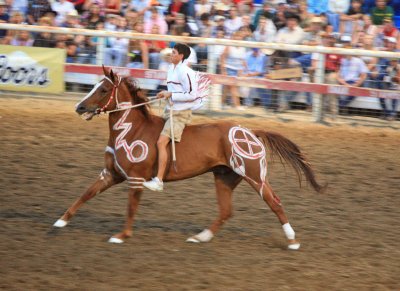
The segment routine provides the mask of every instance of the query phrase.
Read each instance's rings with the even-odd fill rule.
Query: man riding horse
[[[180,142],[183,131],[186,125],[191,122],[192,113],[192,109],[198,108],[201,102],[201,98],[197,98],[197,77],[195,72],[184,63],[184,60],[188,58],[191,52],[189,47],[185,44],[177,43],[173,49],[171,57],[171,64],[168,70],[167,79],[167,85],[168,91],[162,91],[157,94],[157,98],[170,99],[170,105],[167,105],[164,115],[166,122],[157,142],[158,156],[158,171],[157,176],[148,181],[143,183],[143,186],[154,191],[163,191],[163,180],[167,164],[168,155],[167,151],[167,147],[172,138],[177,142]],[[170,120],[170,115],[167,110],[173,110],[173,120]],[[171,126],[173,126],[174,137],[171,136]]]

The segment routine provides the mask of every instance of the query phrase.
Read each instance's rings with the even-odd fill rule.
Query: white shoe
[[[144,182],[143,185],[144,186],[149,189],[153,191],[163,191],[163,182],[161,181],[156,177],[154,178],[152,178],[152,180]]]

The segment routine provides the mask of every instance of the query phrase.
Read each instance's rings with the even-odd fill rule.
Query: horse
[[[315,191],[321,192],[326,188],[318,183],[310,163],[296,144],[280,134],[261,130],[248,129],[232,122],[219,122],[191,125],[185,127],[182,137],[182,141],[176,144],[176,172],[171,165],[171,153],[169,153],[169,164],[163,181],[168,182],[191,178],[209,172],[213,172],[219,210],[219,214],[209,227],[197,234],[188,238],[187,242],[202,243],[209,242],[232,215],[232,193],[242,180],[246,181],[261,197],[276,215],[286,236],[289,249],[296,250],[300,248],[300,243],[295,237],[295,233],[287,218],[280,199],[274,192],[266,178],[267,170],[267,154],[268,150],[271,157],[278,156],[281,162],[285,161],[293,167],[298,176],[300,183],[302,173]],[[105,167],[94,182],[66,211],[52,226],[60,228],[66,226],[77,211],[85,202],[114,185],[127,181],[128,187],[128,206],[126,222],[122,231],[109,238],[109,243],[122,243],[132,236],[134,219],[143,191],[143,182],[154,176],[157,171],[157,150],[156,143],[165,121],[160,117],[152,114],[148,100],[132,77],[120,76],[112,70],[103,66],[104,78],[96,84],[93,88],[76,106],[76,111],[83,119],[90,120],[101,113],[109,113],[109,139],[105,151]]]

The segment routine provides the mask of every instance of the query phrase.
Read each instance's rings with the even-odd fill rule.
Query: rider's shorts
[[[180,142],[183,131],[186,125],[191,122],[192,116],[192,111],[190,110],[182,110],[180,111],[173,111],[174,138],[176,142]],[[166,121],[163,129],[161,133],[161,135],[163,135],[167,136],[171,138],[171,123],[170,118],[169,111],[166,111],[163,117]]]

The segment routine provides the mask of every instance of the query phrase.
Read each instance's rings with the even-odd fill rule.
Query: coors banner
[[[0,90],[35,92],[43,92],[59,94],[64,91],[64,83],[63,79],[64,73],[65,51],[60,49],[33,47],[25,47],[0,45]]]

